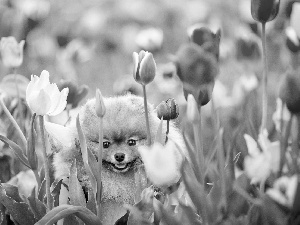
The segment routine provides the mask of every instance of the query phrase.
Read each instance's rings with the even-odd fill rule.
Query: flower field
[[[40,0],[4,0],[0,5],[0,225],[108,225],[112,224],[197,225],[245,224],[254,225],[300,225],[300,57],[300,0],[156,0],[104,0],[100,1]]]

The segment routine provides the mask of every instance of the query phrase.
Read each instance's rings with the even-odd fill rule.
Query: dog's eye
[[[130,139],[129,139],[127,143],[128,143],[129,146],[133,146],[136,145],[136,140]]]
[[[106,141],[104,143],[103,141],[103,146],[104,148],[108,148],[110,146],[110,142]]]

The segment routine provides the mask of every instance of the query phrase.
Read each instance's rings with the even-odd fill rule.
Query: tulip
[[[106,112],[106,110],[103,99],[102,95],[99,89],[97,89],[96,92],[96,99],[95,108],[97,116],[103,118]]]
[[[251,12],[253,19],[259,22],[264,23],[271,21],[277,16],[279,10],[280,0],[252,0],[251,3]]]
[[[145,146],[141,146],[138,150],[142,158],[148,178],[153,184],[159,187],[167,187],[178,182],[181,176],[180,173],[181,164],[183,159],[180,152],[174,142],[170,141],[164,146],[159,143],[154,143],[154,145],[150,147]]]
[[[153,81],[156,73],[156,66],[152,53],[148,52],[146,52],[142,50],[139,54],[135,52],[133,53],[134,71],[133,76],[134,74],[134,79],[139,83],[143,85],[146,85]]]
[[[296,197],[297,190],[298,186],[298,179],[297,175],[292,175],[294,176],[288,177],[284,176],[277,179],[274,183],[273,188],[268,189],[266,192],[267,196],[268,195],[274,200],[284,206],[291,208],[293,208],[299,200]],[[294,210],[300,210],[298,209],[300,208],[296,209]]]
[[[292,27],[288,27],[285,32],[286,34],[286,44],[288,48],[291,52],[296,53],[300,50],[300,40],[295,31]]]
[[[209,52],[216,56],[216,59],[219,59],[219,46],[220,44],[221,32],[219,28],[216,32],[211,31],[209,28],[205,27],[204,28],[201,24],[197,24],[192,26],[188,29],[188,34],[191,41],[202,47],[205,51]]]
[[[23,39],[20,43],[17,43],[16,39],[14,37],[10,36],[11,37],[2,37],[0,43],[0,49],[2,57],[2,61],[5,67],[12,68],[16,68],[20,66],[22,64],[23,60],[23,50],[25,42]]]
[[[237,49],[236,56],[237,60],[246,59],[253,60],[260,59],[261,55],[261,49],[259,45],[259,39],[254,35],[246,35],[248,36],[239,37],[236,41],[236,45]]]
[[[287,109],[286,105],[283,105],[283,103],[281,99],[279,98],[277,98],[276,103],[276,110],[273,115],[272,118],[273,121],[275,125],[275,127],[277,131],[281,131],[281,121],[286,123],[290,120],[291,116],[291,114],[289,110]]]
[[[272,172],[274,173],[278,172],[279,168],[280,160],[280,145],[278,141],[274,142],[270,142],[268,138],[267,139],[267,134],[266,130],[259,135],[259,143],[262,149],[262,151],[259,150],[257,143],[252,137],[246,134],[244,136],[247,146],[249,155],[245,157],[244,164],[245,171],[247,175],[251,180],[251,183],[255,184],[260,182],[264,182],[268,178]]]
[[[69,106],[70,104],[72,108],[76,108],[78,106],[79,102],[85,98],[88,93],[89,88],[88,87],[87,85],[82,85],[78,87],[78,86],[71,81],[62,80],[62,81],[57,84],[58,86],[58,88],[61,92],[64,88],[68,87],[69,89],[69,91],[67,99],[67,103]]]
[[[292,10],[290,20],[290,25],[295,31],[299,39],[300,37],[300,27],[299,23],[300,17],[300,2],[294,2],[292,6]]]
[[[285,77],[281,85],[279,93],[279,96],[286,105],[289,111],[292,113],[296,114],[300,112],[300,79],[299,74],[296,74],[296,72],[288,72],[288,73]]]
[[[162,47],[164,35],[163,37],[163,31],[160,29],[153,28],[149,28],[147,29],[141,30],[137,35],[135,40],[136,44],[141,48],[139,49],[144,49],[148,51],[153,51],[153,52],[161,49]]]
[[[26,100],[28,105],[32,111],[41,116],[45,115],[54,116],[59,114],[65,109],[67,102],[67,98],[69,90],[68,88],[65,88],[60,92],[56,84],[54,83],[50,84],[49,79],[49,72],[44,70],[42,72],[40,77],[33,75],[31,76],[31,80],[28,85],[26,91]]]
[[[208,103],[211,97],[214,80],[218,72],[218,65],[215,57],[211,54],[204,51],[201,47],[194,43],[189,43],[181,46],[176,55],[175,64],[176,64],[177,74],[183,84],[183,88],[186,99],[189,94],[193,94],[199,105],[204,105]]]
[[[174,99],[172,98],[171,98],[166,101],[162,101],[157,107],[157,115],[160,120],[163,116],[163,120],[168,120],[175,119],[177,118],[179,114],[178,110],[178,106]]]

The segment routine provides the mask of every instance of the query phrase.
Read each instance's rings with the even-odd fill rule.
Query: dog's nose
[[[125,154],[123,153],[116,153],[114,156],[116,160],[116,161],[121,162],[125,159]]]

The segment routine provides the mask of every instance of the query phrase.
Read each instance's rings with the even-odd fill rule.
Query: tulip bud
[[[23,50],[25,42],[23,39],[20,43],[17,43],[16,39],[14,37],[10,36],[11,37],[2,37],[0,43],[0,48],[2,59],[2,61],[5,67],[12,68],[16,68],[20,66],[22,64],[23,60]]]
[[[300,79],[299,74],[296,74],[296,72],[289,72],[284,79],[282,84],[280,88],[279,96],[286,105],[289,111],[292,113],[296,114],[300,112]]]
[[[259,22],[264,23],[271,21],[277,16],[279,10],[280,0],[251,0],[251,12],[253,19]]]
[[[187,113],[186,111],[187,120],[191,123],[199,123],[201,119],[200,116],[199,109],[198,111],[197,103],[193,95],[189,94],[187,98]]]
[[[288,48],[291,52],[296,53],[300,50],[300,41],[295,31],[292,27],[288,27],[287,29],[286,27],[286,32],[285,32],[287,37],[286,42],[286,44]]]
[[[138,55],[135,51],[133,54],[134,71],[133,74],[135,80],[139,83],[143,85],[146,85],[153,81],[154,78],[156,73],[156,66],[152,53],[143,51],[140,51],[140,53]]]
[[[202,47],[205,51],[209,52],[216,56],[217,59],[219,59],[219,46],[220,44],[221,32],[219,28],[216,32],[212,32],[209,28],[205,27],[204,26],[203,28],[201,24],[197,24],[192,26],[188,29],[188,34],[191,41]]]
[[[30,128],[28,136],[27,147],[27,152],[26,152],[29,164],[32,170],[37,170],[38,168],[38,160],[35,149],[35,136],[34,125],[34,121],[36,116],[35,112],[32,116],[30,124]]]
[[[163,120],[168,120],[175,119],[177,118],[179,114],[178,110],[178,106],[174,99],[172,98],[171,98],[166,101],[162,101],[157,107],[157,115],[160,120],[163,116]]]
[[[236,41],[236,46],[237,50],[236,55],[237,60],[247,59],[250,60],[260,59],[261,55],[261,51],[258,38],[254,35],[246,35],[248,36],[239,37]]]
[[[103,118],[106,112],[106,110],[102,95],[99,89],[97,89],[96,92],[96,99],[95,108],[97,116]]]
[[[82,85],[79,87],[76,85],[71,81],[62,80],[58,85],[58,88],[61,92],[64,88],[68,87],[69,89],[69,93],[67,99],[67,104],[70,104],[72,108],[76,108],[81,100],[86,97],[87,94],[89,89],[87,85]]]

